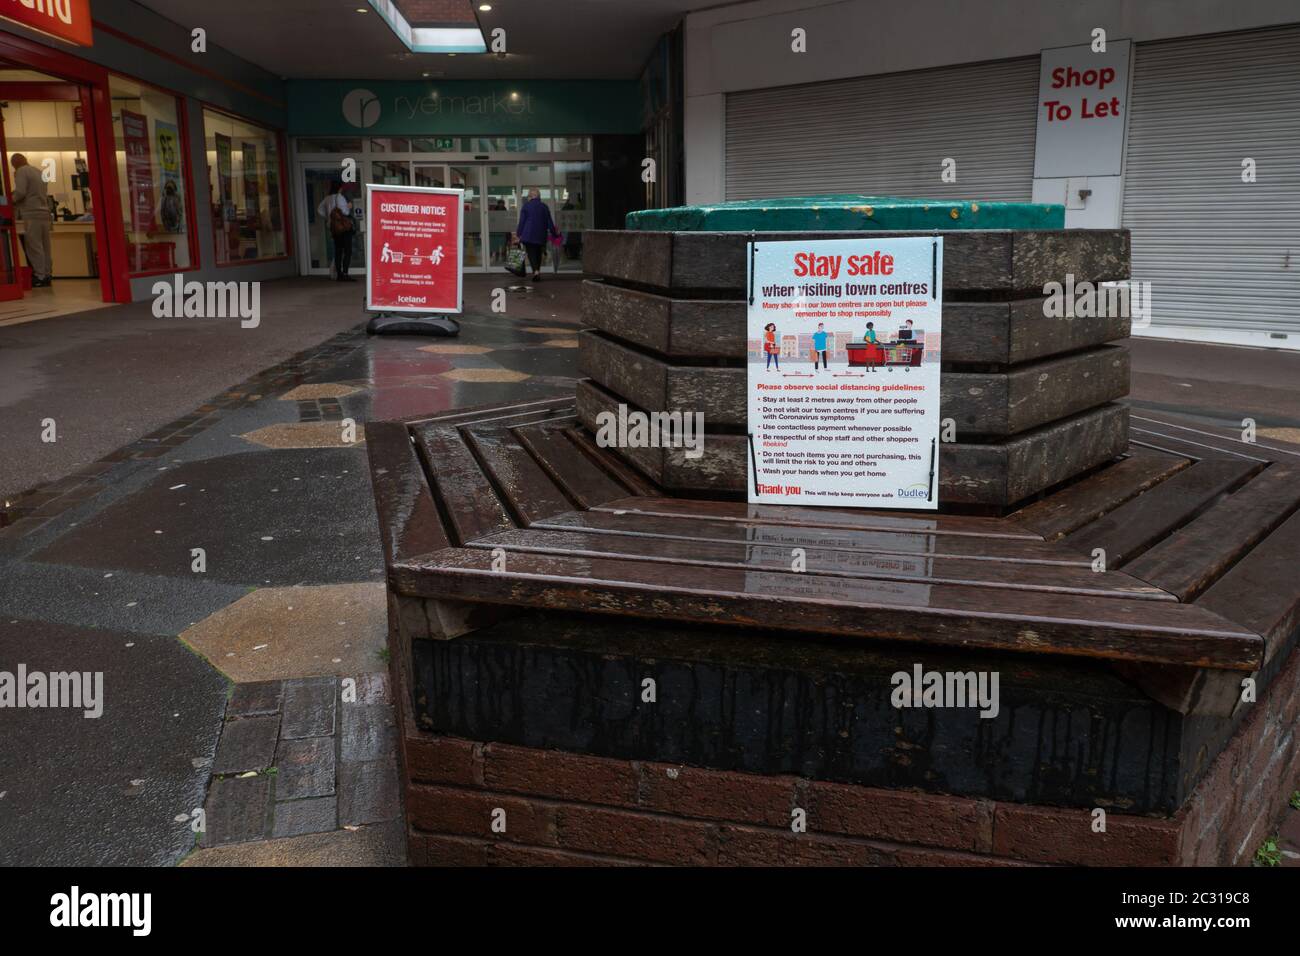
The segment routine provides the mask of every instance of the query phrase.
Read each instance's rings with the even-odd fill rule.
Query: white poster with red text
[[[748,246],[748,377],[749,503],[929,509],[938,507],[943,241],[939,236],[908,238],[871,238],[753,242]]]
[[[463,216],[464,190],[371,184],[367,185],[367,307],[370,311],[413,313],[449,313],[462,311]]]

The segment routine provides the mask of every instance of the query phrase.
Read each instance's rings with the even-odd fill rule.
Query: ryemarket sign
[[[636,82],[600,81],[447,81],[414,83],[383,81],[290,81],[288,88],[290,134],[299,135],[347,135],[362,132],[378,135],[426,135],[436,132],[471,134],[514,134],[638,133],[641,107]]]

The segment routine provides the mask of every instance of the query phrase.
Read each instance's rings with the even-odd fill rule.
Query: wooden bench
[[[732,209],[644,212],[649,229],[588,233],[584,313],[577,394],[368,426],[367,438],[387,565],[391,652],[412,862],[894,862],[1223,863],[1241,860],[1300,764],[1300,659],[1292,654],[1300,629],[1300,448],[1238,436],[1120,403],[1128,388],[1125,318],[1045,319],[1043,284],[1067,274],[1093,283],[1128,277],[1128,232],[1059,229],[1048,206],[1002,210],[1015,227],[945,232],[943,344],[939,401],[957,439],[940,445],[938,513],[745,504],[745,234],[688,230]],[[707,412],[703,456],[678,448],[599,447],[595,423],[621,405],[653,412]],[[912,710],[891,688],[910,673],[1001,682],[996,702],[980,713],[961,703]],[[810,216],[883,235],[875,206],[790,201],[748,210],[765,222]],[[896,202],[888,216],[934,215],[924,203]],[[790,834],[790,812],[808,813],[808,839]],[[504,834],[487,826],[497,809],[514,821]],[[1097,807],[1111,814],[1105,834],[1092,830]]]
[[[1296,644],[1300,597],[1293,570],[1300,543],[1300,449],[1273,442],[1248,443],[1162,415],[1135,413],[1130,446],[1124,455],[1005,516],[937,515],[775,506],[675,497],[592,441],[567,398],[481,408],[368,428],[368,445],[388,568],[391,654],[411,796],[422,809],[412,820],[413,834],[434,826],[422,761],[445,735],[622,760],[679,760],[725,771],[782,772],[865,785],[881,779],[895,745],[888,708],[852,732],[854,755],[832,755],[835,739],[805,750],[753,742],[717,752],[718,739],[743,739],[750,718],[728,709],[705,716],[716,694],[699,689],[665,699],[660,716],[686,735],[636,724],[634,674],[649,673],[721,688],[761,679],[796,695],[847,694],[843,707],[916,660],[937,668],[988,668],[1003,673],[1015,711],[1038,728],[1038,738],[1004,743],[995,780],[967,739],[980,719],[946,715],[916,757],[928,771],[888,770],[896,785],[981,798],[1006,798],[1174,816],[1252,710],[1241,703],[1242,678],[1253,677],[1262,701]],[[1110,742],[1087,760],[1068,748],[1045,755],[1042,728],[1058,721],[1092,729]],[[800,739],[832,734],[811,712],[786,711],[787,731]],[[606,735],[599,729],[610,719],[625,731]],[[872,681],[850,675],[874,667]]]
[[[1281,611],[1262,629],[1258,610],[1246,618],[1236,596],[1284,574],[1252,550],[1277,530],[1283,541],[1300,532],[1300,520],[1286,521],[1300,503],[1299,456],[1281,445],[1244,443],[1147,418],[1136,424],[1127,456],[1006,517],[928,516],[681,499],[665,495],[577,429],[573,403],[559,399],[384,426],[370,440],[392,584],[398,594],[425,599],[652,617],[881,639],[1249,671],[1258,667],[1291,611]],[[805,571],[790,570],[795,548],[804,550]],[[1098,549],[1105,552],[1105,571],[1092,570]]]

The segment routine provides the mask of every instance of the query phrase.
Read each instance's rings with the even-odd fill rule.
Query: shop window
[[[189,195],[190,185],[185,176],[183,126],[179,119],[182,106],[177,97],[123,77],[110,75],[109,81],[121,206],[130,274],[136,275],[184,270],[194,265]],[[76,186],[87,182],[84,161],[75,172]]]
[[[270,259],[287,255],[286,221],[282,204],[279,135],[275,131],[205,108],[203,115],[216,260],[221,265]]]
[[[516,137],[514,138],[506,138],[504,142],[505,152],[522,153],[546,153],[551,151],[551,142],[550,138]]]
[[[306,154],[357,153],[363,150],[362,140],[358,138],[300,138],[295,141],[299,155]]]
[[[395,137],[389,138],[371,138],[370,143],[372,152],[399,152],[403,153],[411,151],[411,144],[408,139]]]
[[[406,161],[391,162],[381,161],[372,161],[370,182],[388,185],[410,185],[410,163]]]
[[[556,199],[558,208],[554,215],[557,226],[564,237],[562,248],[562,268],[575,268],[581,265],[583,249],[583,233],[594,227],[594,216],[592,203],[593,169],[591,161],[558,161],[553,164]]]
[[[591,149],[591,142],[589,137],[553,137],[553,153],[589,153]]]

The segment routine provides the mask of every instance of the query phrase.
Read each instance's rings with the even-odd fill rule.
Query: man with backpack
[[[334,246],[333,263],[333,272],[337,281],[355,282],[347,273],[350,266],[355,225],[352,216],[351,204],[343,192],[343,183],[338,180],[332,181],[330,194],[318,206],[317,213],[326,223],[326,227]]]

